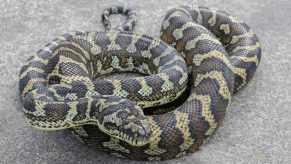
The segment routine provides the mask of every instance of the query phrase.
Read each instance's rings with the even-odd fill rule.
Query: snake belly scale
[[[20,95],[24,108],[24,113],[29,124],[37,128],[52,130],[71,128],[72,132],[85,143],[93,147],[110,153],[119,157],[128,158],[136,160],[162,160],[180,157],[187,153],[196,151],[207,137],[212,135],[223,120],[227,108],[231,100],[231,96],[247,84],[252,77],[259,63],[261,55],[261,49],[257,38],[247,25],[236,18],[224,12],[203,7],[194,10],[185,6],[169,10],[162,24],[161,40],[125,31],[97,32],[77,32],[66,34],[50,43],[33,56],[22,69],[20,75]],[[184,94],[186,89],[190,93],[182,105],[171,111],[145,116],[142,110],[172,102],[179,101],[178,97]],[[136,72],[145,76],[118,80],[99,80],[95,77],[116,72]],[[132,12],[119,7],[105,11],[105,13],[123,12],[131,15],[129,21],[135,20]],[[132,29],[125,23],[126,27],[121,29]]]

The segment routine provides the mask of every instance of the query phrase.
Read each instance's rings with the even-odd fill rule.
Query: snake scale
[[[187,153],[196,151],[207,137],[213,134],[222,121],[233,94],[237,92],[251,80],[260,61],[261,51],[259,40],[250,27],[237,18],[222,11],[203,7],[195,9],[185,6],[181,6],[168,11],[162,23],[160,39],[150,37],[132,32],[137,17],[133,10],[120,7],[112,7],[104,10],[102,17],[106,31],[78,32],[67,33],[55,39],[30,58],[20,71],[19,89],[25,117],[29,125],[44,130],[70,129],[83,142],[97,149],[105,151],[117,156],[137,160],[163,160],[180,157]],[[116,29],[112,31],[108,16],[116,13],[128,15],[127,21]],[[141,74],[142,76],[119,79],[99,79],[103,75],[122,72],[132,72]]]

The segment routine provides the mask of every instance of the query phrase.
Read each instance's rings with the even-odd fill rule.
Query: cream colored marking
[[[153,60],[153,64],[158,67],[160,62],[161,57],[159,57],[161,56],[157,57]]]
[[[243,23],[242,19],[241,21],[237,16],[228,16],[231,20],[232,22],[237,23]]]
[[[208,123],[209,124],[209,128],[206,132],[205,135],[209,135],[213,134],[213,133],[217,127],[218,126],[210,109],[211,105],[211,97],[208,95],[198,95],[195,93],[193,93],[188,99],[187,101],[198,100],[202,105],[202,115]]]
[[[135,44],[141,37],[142,36],[138,34],[134,34],[133,33],[131,42],[127,48],[127,51],[130,53],[135,53],[137,50]]]
[[[145,58],[146,58],[150,59],[152,55],[151,55],[150,51],[146,50],[145,51],[141,51],[141,55]]]
[[[121,126],[123,121],[122,121],[120,117],[117,116],[118,113],[116,112],[113,113],[108,115],[104,115],[103,121],[102,123],[104,128],[104,123],[110,123],[114,122],[118,127]]]
[[[76,51],[70,48],[65,47],[61,47],[57,49],[54,51],[54,52],[52,56],[54,56],[58,54],[59,54],[60,51],[68,51],[79,56],[83,63],[88,63],[86,59],[85,59],[83,55]],[[81,47],[78,49],[83,49]],[[64,56],[62,55],[61,55],[59,56]],[[67,58],[69,58],[68,56]]]
[[[178,85],[181,85],[188,81],[188,76],[187,72],[184,72],[183,71],[182,76],[178,83],[180,84]]]
[[[108,52],[109,51],[116,50],[120,50],[121,48],[117,43],[116,45],[116,40],[118,33],[116,32],[110,32],[106,33],[106,34],[109,39],[110,43],[107,47]]]
[[[120,65],[120,61],[118,57],[117,56],[113,56],[112,59],[111,65],[112,67],[120,70],[121,71],[132,71],[134,67],[133,60],[132,56],[131,58],[130,56],[127,60],[127,63],[125,63],[124,67],[121,67]]]
[[[224,32],[224,34],[230,34],[230,28],[229,24],[221,24],[220,26],[220,30],[223,30]]]
[[[128,92],[122,89],[121,82],[118,80],[112,80],[112,85],[116,88],[114,90],[114,94],[115,96],[119,96],[123,98],[127,97],[129,94]]]
[[[70,85],[62,84],[55,84],[47,89],[49,90],[49,91],[53,93],[56,98],[57,96],[57,99],[63,101],[64,99],[64,97],[58,94],[56,88],[54,87],[62,87],[71,88],[71,86]]]
[[[75,100],[79,99],[78,98],[76,94],[77,93],[70,93],[66,95],[65,98],[66,99],[68,99],[72,101]]]
[[[210,26],[215,26],[217,17],[216,11],[218,10],[214,9],[213,9],[211,13],[212,13],[212,16],[209,18],[208,23]]]
[[[36,61],[41,63],[45,65],[47,65],[49,60],[48,59],[44,59],[39,56],[36,54],[34,54],[33,57],[33,59],[28,62],[29,64],[33,61]]]
[[[162,74],[161,72],[160,77],[163,81],[163,83],[161,87],[162,91],[161,89],[161,92],[166,92],[170,90],[174,89],[174,85],[172,81],[169,80],[169,76],[167,74],[163,73]]]
[[[77,39],[85,39],[85,40],[87,39],[83,37],[85,36],[76,35],[72,35],[72,38],[75,40],[71,41],[66,41],[62,42],[65,44],[69,44],[73,45],[73,46],[78,48],[82,53],[83,54],[77,53],[75,54],[77,54],[81,57],[84,58],[83,61],[90,60],[90,56],[89,52],[85,50],[85,49],[81,47],[79,43],[80,41]],[[60,47],[60,48],[64,48],[65,47]],[[68,50],[69,48],[66,47]]]
[[[193,57],[193,63],[197,66],[198,66],[206,59],[210,59],[208,58],[214,57],[219,59],[224,62],[227,66],[231,68],[233,67],[230,62],[226,56],[227,55],[219,51],[215,50],[202,54],[198,54]]]
[[[101,94],[94,90],[88,90],[86,93],[85,97],[99,96],[101,95]]]
[[[154,155],[158,155],[162,154],[166,152],[166,150],[159,148],[158,145],[161,139],[160,137],[161,135],[161,130],[158,124],[156,124],[152,117],[147,117],[149,118],[150,128],[152,133],[151,133],[149,145],[148,149],[144,151],[146,154],[154,156]]]
[[[34,127],[38,129],[51,131],[52,130],[57,130],[69,128],[73,127],[77,125],[82,126],[84,123],[94,125],[98,125],[99,127],[99,123],[98,120],[84,119],[80,121],[76,121],[72,122],[72,120],[64,120],[66,121],[60,120],[52,122],[48,121],[42,121],[28,120],[29,124]],[[36,100],[35,103],[38,104],[47,103],[45,102],[40,100]],[[67,105],[71,105],[75,104],[75,102],[71,102]],[[40,108],[38,109],[42,109],[44,108],[40,105],[36,105]],[[60,101],[59,104],[62,104]]]
[[[98,120],[94,119],[90,119],[86,118],[79,121],[73,121],[69,119],[61,120],[53,121],[55,122],[49,121],[43,121],[29,120],[28,118],[28,124],[29,122],[30,126],[34,127],[38,129],[50,131],[55,130],[59,130],[73,127],[78,126],[85,125],[83,124],[98,125],[99,127],[99,123]],[[39,101],[35,101],[36,103],[37,104],[46,103],[47,102],[37,100]],[[67,104],[70,106],[75,104],[75,102],[71,102]],[[41,105],[36,105],[39,107],[37,108],[43,109],[43,107]],[[62,104],[61,102],[58,104]],[[37,116],[36,114],[33,115]]]
[[[184,30],[190,27],[197,27],[195,28],[200,27],[201,29],[201,25],[195,23],[190,21],[187,22],[180,28],[175,29],[173,33],[173,35],[177,41],[178,40],[180,39],[184,36],[183,34]]]
[[[143,108],[152,107],[154,105],[158,104],[160,105],[165,104],[174,100],[178,97],[185,91],[186,87],[182,89],[176,92],[176,93],[173,97],[173,94],[170,95],[170,94],[164,96],[158,100],[154,101],[149,101],[143,100],[145,101],[138,102],[136,103],[140,106],[143,106]]]
[[[221,45],[221,42],[216,39],[212,36],[208,35],[210,34],[203,33],[202,34],[198,36],[199,37],[192,39],[194,40],[191,40],[186,43],[185,49],[188,50],[195,48],[196,48],[196,44],[200,41],[203,40],[207,40],[215,43]]]
[[[90,90],[95,90],[95,88],[94,84],[93,84],[91,79],[89,77],[79,76],[62,76],[61,81],[61,83],[70,84],[75,81],[80,81],[84,83],[85,83],[85,84],[88,88]]]
[[[142,64],[139,69],[140,71],[141,72],[145,72],[143,73],[150,74],[151,72],[149,66],[145,63],[142,63]]]
[[[33,89],[33,85],[36,83],[41,82],[46,82],[46,80],[42,78],[32,78],[34,79],[30,79],[26,84],[21,94],[21,96],[23,96],[31,90]]]
[[[120,65],[120,63],[118,62],[120,62],[118,57],[116,56],[112,56],[112,60],[111,65],[112,67],[117,69],[121,68]]]
[[[76,101],[70,101],[72,102],[68,103],[69,107],[69,109],[66,115],[65,122],[66,122],[72,126],[73,126],[75,125],[73,121],[73,120],[78,114],[77,110],[77,106],[78,102]]]
[[[198,66],[206,59],[213,57],[214,57],[221,60],[225,65],[226,63],[227,67],[231,69],[235,74],[239,75],[242,79],[246,80],[246,70],[242,68],[236,67],[233,66],[230,62],[228,58],[222,52],[215,50],[214,50],[204,54],[199,54],[195,55],[193,59],[193,63]]]
[[[103,66],[102,62],[99,60],[97,60],[96,65],[96,69],[95,73],[98,75],[102,74],[100,75],[102,75],[110,73],[114,70],[113,69],[112,67],[107,68],[109,69],[104,69],[102,68]]]
[[[85,64],[80,62],[78,62],[74,60],[71,58],[61,55],[59,58],[59,61],[57,65],[59,66],[61,63],[65,63],[68,62],[73,63],[81,67],[83,70],[84,71],[88,74],[89,73],[87,68]],[[58,68],[57,68],[58,70],[60,69]]]
[[[129,57],[127,61],[127,64],[128,70],[133,70],[134,66],[133,59],[133,57]]]
[[[30,92],[36,101],[37,100],[38,100],[42,98],[46,98],[46,100],[50,101],[55,99],[52,98],[47,96],[46,92],[42,93],[37,93],[40,91],[36,89],[34,89]]]
[[[28,119],[26,117],[26,121],[28,125],[29,124],[32,128],[33,127],[37,129],[49,131],[64,129],[69,128],[68,124],[65,122],[61,120],[53,122],[49,122],[45,121],[46,122],[41,121],[37,121]]]
[[[90,115],[92,106],[93,98],[91,97],[87,97],[88,99],[88,107],[86,109],[86,114],[85,112],[86,117],[86,121],[87,120],[91,119],[91,116]],[[102,100],[101,98],[100,101]]]
[[[234,67],[234,68],[233,72],[237,75],[241,77],[243,80],[243,81],[240,86],[237,87],[237,91],[238,90],[244,86],[247,82],[246,80],[247,76],[246,69],[237,67]],[[251,57],[241,56],[232,56],[232,58],[238,58],[238,59],[243,61],[244,62],[252,62],[256,64],[257,67],[259,63],[259,61],[256,55]]]
[[[84,40],[86,40],[91,44],[95,44],[95,40],[97,33],[98,32],[91,32],[87,33],[86,39]]]
[[[140,82],[141,88],[138,92],[140,95],[144,96],[148,96],[152,94],[152,88],[148,85],[144,79],[145,78],[140,78]]]
[[[103,146],[112,150],[119,151],[125,153],[130,153],[130,151],[124,147],[119,144],[119,140],[114,138],[115,137],[111,137],[110,140],[111,141],[105,142],[102,143]]]
[[[22,73],[21,74],[19,78],[21,79],[25,77],[29,72],[34,71],[40,73],[44,73],[44,70],[40,68],[36,67],[32,67],[30,66]]]
[[[93,44],[90,50],[93,55],[96,55],[102,53],[102,48],[96,44]]]
[[[101,61],[99,60],[97,60],[96,65],[96,71],[97,73],[101,73],[102,67],[103,66]]]
[[[186,150],[194,143],[194,139],[191,138],[191,135],[189,127],[189,120],[188,115],[187,113],[183,113],[178,111],[175,111],[174,114],[176,118],[176,128],[179,129],[182,133],[184,142],[179,146],[181,151],[185,151]]]
[[[79,49],[82,53],[83,54],[78,53],[76,53],[80,55],[79,56],[84,58],[83,61],[86,61],[86,60],[89,61],[91,60],[89,52],[82,48],[79,44],[80,43],[70,42],[70,44],[71,44]],[[86,63],[88,62],[84,62]]]
[[[153,64],[157,67],[161,66],[160,65],[160,59],[170,54],[173,50],[173,48],[168,47],[170,48],[165,49],[162,53],[153,60]]]
[[[255,42],[257,43],[253,45],[241,46],[237,46],[236,48],[231,51],[231,53],[235,53],[239,51],[240,50],[246,50],[251,51],[255,50],[260,47],[260,43],[259,42]]]
[[[100,99],[103,100],[99,102],[101,103],[98,102],[99,105],[101,105],[101,108],[105,108],[104,109],[114,105],[117,105],[123,102],[125,102],[129,100],[127,99],[122,99],[119,101],[107,103],[108,102],[104,99]],[[102,109],[98,111],[101,112],[102,112],[102,110]],[[108,95],[109,98],[111,95]]]
[[[161,41],[162,40],[157,39],[153,39],[150,44],[148,48],[148,50],[152,50],[151,49],[156,47],[159,46],[159,45]]]
[[[179,61],[182,61],[180,62],[185,63],[185,61],[186,60],[182,59],[183,58],[177,55],[174,56],[170,59],[172,60],[169,60],[160,67],[159,67],[158,71],[165,70],[164,68],[168,66],[169,65],[176,63]]]
[[[182,75],[182,76],[179,81],[178,83],[181,85],[185,83],[186,80],[187,82],[188,78],[188,73],[184,71],[181,67],[177,66],[173,66],[175,67],[171,67],[170,70],[175,69],[175,70],[180,72]]]
[[[140,129],[139,125],[133,122],[130,122],[124,126],[125,130],[129,129],[134,133],[138,132],[141,128]],[[120,123],[123,121],[120,119],[122,121]]]
[[[232,36],[232,38],[230,44],[234,44],[238,42],[240,40],[238,39],[245,38],[252,37],[256,34],[252,31],[250,31],[248,32],[240,35],[236,35]]]
[[[231,97],[231,92],[230,92],[225,79],[222,72],[216,71],[212,71],[210,72],[209,72],[205,74],[198,74],[194,84],[196,87],[205,79],[209,78],[214,79],[218,82],[219,86],[219,92],[222,97],[226,99],[230,99]]]
[[[257,56],[258,55],[255,55],[250,57],[244,56],[233,56],[230,58],[236,58],[244,62],[251,62],[255,63],[256,66],[258,66],[259,62],[259,60]]]
[[[103,70],[100,71],[100,74],[104,75],[105,74],[111,73],[113,70],[113,68],[111,66],[110,68]]]
[[[28,113],[33,114],[33,115],[38,117],[39,116],[46,116],[44,108],[45,108],[45,106],[47,103],[43,101],[35,101],[35,111],[32,112],[25,110],[25,113]]]

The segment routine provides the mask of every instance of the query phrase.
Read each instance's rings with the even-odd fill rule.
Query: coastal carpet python
[[[247,25],[236,17],[219,10],[202,7],[195,9],[183,6],[169,10],[162,23],[160,39],[150,37],[132,32],[137,17],[133,10],[117,6],[105,9],[102,18],[106,31],[78,32],[67,33],[53,40],[31,57],[21,69],[19,85],[20,97],[24,107],[23,111],[28,124],[38,129],[51,130],[70,129],[80,140],[96,149],[102,150],[117,156],[137,160],[163,160],[180,157],[187,153],[196,151],[206,138],[212,135],[221,123],[232,96],[250,81],[254,74],[261,58],[261,48],[257,37]],[[123,14],[127,16],[126,22],[112,31],[109,19],[110,14]],[[119,79],[99,79],[104,75],[123,72],[132,72],[141,74],[142,76]]]

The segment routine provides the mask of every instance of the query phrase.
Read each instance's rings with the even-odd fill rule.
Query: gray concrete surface
[[[286,164],[291,163],[291,75],[291,30],[291,1],[287,0],[199,0],[199,4],[224,9],[239,16],[249,24],[259,36],[264,48],[262,61],[254,79],[249,86],[233,98],[233,102],[228,111],[223,125],[209,142],[202,147],[201,151],[180,159],[167,161],[160,163],[200,164],[215,163],[219,164],[234,163],[263,163]],[[95,163],[136,163],[138,162],[119,159],[88,148],[80,143],[66,131],[52,132],[44,132],[35,130],[25,125],[22,114],[18,111],[21,107],[17,94],[17,74],[24,61],[41,47],[56,36],[68,31],[77,30],[102,30],[100,23],[100,13],[102,9],[113,4],[122,3],[122,1],[108,0],[90,0],[86,1],[72,0],[37,0],[0,0],[0,163],[7,164],[40,164]],[[149,0],[145,1],[139,0],[131,0],[128,5],[139,9],[138,14],[139,20],[136,31],[158,36],[161,20],[167,9],[182,4],[192,4],[191,0],[184,1],[162,0]]]

